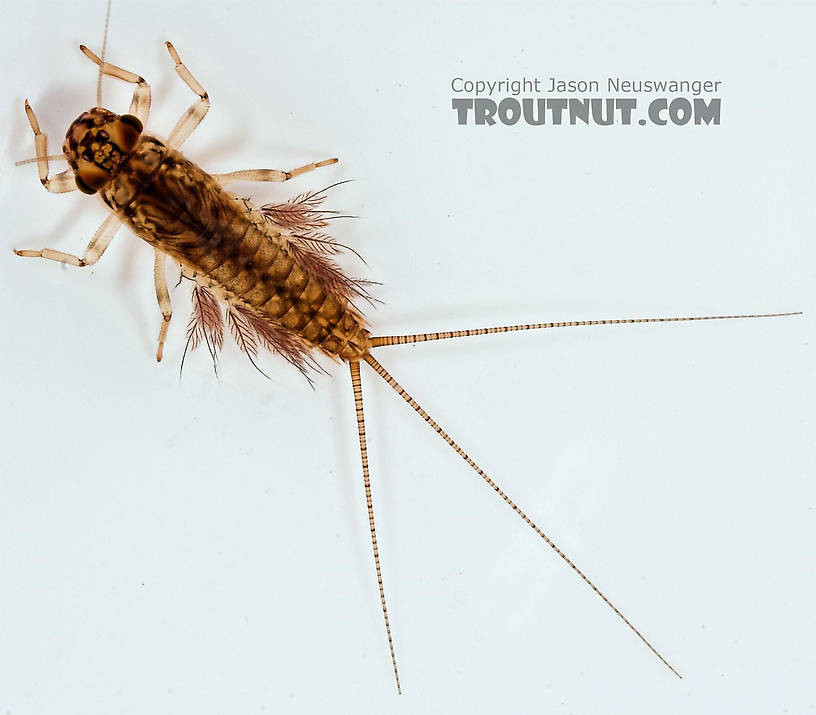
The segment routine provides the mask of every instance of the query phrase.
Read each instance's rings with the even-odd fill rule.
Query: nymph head
[[[100,107],[95,107],[82,114],[72,123],[67,132],[63,147],[64,154],[75,175],[76,184],[79,190],[87,194],[93,194],[105,187],[117,174],[122,164],[136,145],[143,128],[142,123],[138,118],[130,114],[118,115]]]

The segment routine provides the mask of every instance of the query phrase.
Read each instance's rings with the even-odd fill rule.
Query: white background
[[[80,252],[106,212],[83,194],[49,195],[38,185],[35,165],[14,169],[12,161],[34,155],[22,101],[29,97],[57,152],[68,123],[94,103],[95,71],[76,46],[101,47],[104,2],[8,4],[3,24],[0,164],[2,372],[0,519],[0,713],[210,713],[307,712],[806,713],[814,710],[814,353],[813,7],[781,3],[556,4],[547,9],[490,2],[468,4],[113,2],[108,57],[148,78],[155,94],[148,130],[164,136],[193,98],[172,69],[162,42],[170,38],[213,100],[212,112],[185,146],[186,154],[212,172],[254,167],[288,168],[337,154],[342,163],[282,186],[240,184],[235,190],[267,202],[349,177],[357,180],[332,192],[331,205],[362,217],[335,227],[369,262],[345,261],[351,273],[382,281],[382,307],[369,313],[376,334],[436,330],[548,320],[804,310],[802,318],[569,329],[385,349],[376,356],[643,631],[686,678],[673,677],[594,594],[369,370],[363,366],[375,500],[385,580],[405,695],[394,694],[371,559],[348,371],[339,364],[311,390],[294,370],[270,356],[268,383],[231,347],[224,351],[219,382],[201,350],[177,377],[189,307],[188,284],[177,289],[165,363],[153,359],[160,316],[153,295],[150,249],[124,229],[92,270],[13,257],[13,246]],[[718,127],[458,127],[451,106],[450,79],[521,76],[722,79],[723,123]],[[130,88],[106,79],[103,104],[126,112]]]

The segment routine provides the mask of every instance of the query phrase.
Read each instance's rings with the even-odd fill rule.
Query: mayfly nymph
[[[50,193],[77,191],[98,195],[110,211],[80,257],[52,249],[14,251],[21,257],[38,257],[79,267],[92,266],[102,255],[123,223],[155,251],[154,275],[156,294],[162,317],[156,358],[160,361],[172,312],[164,265],[168,257],[192,282],[193,313],[186,336],[189,349],[204,344],[214,358],[224,342],[225,327],[253,363],[263,347],[282,356],[306,375],[317,366],[313,357],[323,355],[348,364],[353,387],[366,503],[379,595],[392,666],[398,692],[400,684],[380,565],[371,492],[359,363],[366,362],[475,472],[562,559],[675,675],[680,675],[621,612],[378,362],[371,351],[381,347],[507,332],[578,326],[689,321],[782,316],[796,313],[590,320],[540,323],[398,336],[373,336],[368,322],[354,301],[370,300],[370,282],[349,278],[330,258],[343,248],[326,231],[333,213],[322,209],[325,191],[303,193],[288,202],[258,206],[225,190],[234,181],[282,182],[338,161],[333,157],[292,170],[254,169],[211,175],[180,153],[180,147],[207,114],[210,104],[207,92],[184,65],[172,43],[165,43],[177,73],[197,97],[164,141],[145,132],[151,101],[151,88],[141,76],[106,62],[104,46],[100,57],[83,45],[82,53],[98,66],[97,104],[79,116],[69,127],[60,155],[48,156],[47,140],[28,101],[24,108],[34,135],[40,181]],[[104,74],[135,86],[128,113],[119,115],[102,107],[101,81]],[[52,176],[49,171],[49,159],[66,159],[70,168]]]

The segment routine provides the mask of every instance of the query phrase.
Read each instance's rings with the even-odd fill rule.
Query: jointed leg
[[[376,532],[375,527],[367,451],[366,438],[359,362],[355,361],[349,363],[354,396],[363,474],[365,495],[369,521],[369,525],[381,604],[394,675],[398,692],[401,693],[400,682],[384,593]]]
[[[464,337],[468,337],[499,333],[552,328],[586,326],[665,322],[677,322],[711,320],[778,317],[798,315],[802,312],[787,312],[785,313],[733,315],[678,317],[661,317],[626,319],[612,319],[580,321],[557,322],[503,326],[498,327],[431,333],[395,336],[372,337],[370,343],[371,348]]]
[[[171,132],[167,144],[175,148],[179,148],[201,122],[210,108],[210,102],[207,92],[182,62],[178,53],[172,44],[168,41],[166,46],[171,57],[175,63],[176,72],[192,91],[199,97],[179,120]],[[225,174],[216,175],[216,179],[223,185],[232,181],[264,181],[281,182],[323,166],[331,165],[337,162],[335,157],[321,162],[308,164],[291,171],[286,171],[267,169],[238,171]]]
[[[32,130],[35,136],[35,147],[40,181],[49,192],[56,193],[64,193],[76,190],[76,186],[73,171],[68,169],[49,178],[49,164],[47,146],[47,135],[41,131],[34,112],[26,99],[25,104],[25,111]]]
[[[156,294],[163,320],[160,329],[158,340],[157,357],[157,361],[161,362],[163,354],[163,348],[172,314],[172,308],[166,279],[165,268],[165,255],[157,250],[155,250],[154,271],[154,277]]]
[[[223,174],[217,174],[213,176],[222,186],[235,181],[250,181],[283,182],[305,173],[312,171],[318,168],[335,164],[339,161],[336,157],[321,161],[305,165],[291,171],[285,171],[273,169],[265,169],[241,170]]]
[[[101,66],[102,74],[113,77],[129,83],[136,84],[130,106],[129,113],[137,117],[145,126],[147,122],[151,103],[151,90],[144,78],[132,72],[106,62],[103,63],[101,59],[84,45],[80,45],[80,50],[98,66]]]
[[[79,267],[85,267],[94,264],[102,255],[110,243],[113,237],[122,223],[115,214],[111,215],[103,222],[90,241],[81,258],[74,255],[51,249],[46,248],[39,250],[13,250],[18,256],[27,257],[39,257]]]
[[[207,93],[202,86],[193,76],[183,63],[173,45],[169,41],[165,43],[171,57],[175,63],[176,72],[193,92],[198,95],[198,99],[193,104],[179,120],[171,132],[168,139],[168,145],[178,149],[203,119],[210,107],[210,101]]]

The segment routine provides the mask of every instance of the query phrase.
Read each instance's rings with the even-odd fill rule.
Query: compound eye
[[[79,190],[84,193],[90,195],[97,193],[97,189],[93,189],[88,186],[85,182],[79,175],[75,175],[75,182]]]
[[[133,128],[139,133],[141,133],[143,129],[143,124],[136,116],[128,114],[119,116],[120,121],[127,125],[131,126]]]

